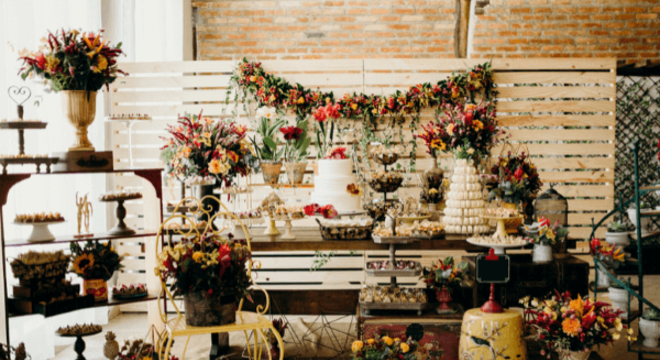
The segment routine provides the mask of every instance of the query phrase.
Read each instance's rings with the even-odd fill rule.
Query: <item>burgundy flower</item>
[[[284,136],[285,141],[290,141],[292,140],[296,141],[300,140],[301,134],[303,133],[303,129],[295,126],[287,126],[289,127],[284,127],[280,128],[280,133],[281,131]]]

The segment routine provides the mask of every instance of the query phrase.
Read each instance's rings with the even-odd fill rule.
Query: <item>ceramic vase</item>
[[[648,320],[643,318],[639,318],[639,327],[640,333],[644,336],[643,345],[647,347],[658,347],[658,339],[660,336],[660,321],[654,320]]]
[[[281,173],[282,163],[280,162],[273,163],[267,162],[260,162],[261,167],[264,180],[264,183],[272,185],[279,183],[279,178]]]
[[[96,302],[102,302],[107,300],[108,298],[107,282],[101,279],[83,279],[83,290],[85,295],[93,295]]]
[[[206,291],[184,294],[184,300],[186,324],[192,326],[216,326],[234,323],[236,320],[236,301],[234,295],[229,295],[223,296],[220,294],[208,296]]]
[[[65,116],[76,130],[76,138],[73,144],[68,151],[96,151],[88,137],[88,128],[93,122],[95,118],[96,108],[96,99],[97,91],[75,90],[65,90],[60,92],[62,97],[62,106]]]
[[[612,303],[612,308],[615,310],[619,309],[623,312],[620,317],[627,320],[628,315],[627,311],[628,307],[628,292],[624,289],[613,287],[608,288],[609,297]]]
[[[533,262],[538,263],[551,262],[553,259],[553,253],[551,245],[534,244],[532,258]]]
[[[606,232],[605,236],[606,238],[606,242],[613,245],[619,245],[624,247],[628,245],[629,245],[630,241],[629,237],[628,232]]]
[[[587,360],[591,354],[591,350],[583,351],[572,351],[564,349],[560,349],[556,352],[558,353],[559,360]]]
[[[449,305],[452,301],[451,291],[446,287],[441,288],[436,290],[436,298],[439,303],[437,310],[438,313],[442,313],[451,312],[453,308]]]
[[[306,162],[298,162],[296,163],[286,163],[285,166],[287,174],[288,183],[297,185],[302,184],[307,164]]]
[[[599,268],[597,268],[598,275],[598,279],[597,284],[598,288],[609,288],[610,284],[610,279],[606,272],[603,270]]]
[[[647,217],[643,217],[640,219],[641,231],[642,235],[644,235],[648,233],[648,226],[651,220],[651,218]],[[636,228],[637,224],[636,209],[634,208],[630,208],[628,209],[627,210],[627,214],[630,220]],[[640,209],[640,214],[651,211],[651,209]]]

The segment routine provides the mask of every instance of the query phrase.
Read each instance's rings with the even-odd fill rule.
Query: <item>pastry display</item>
[[[43,213],[25,214],[17,214],[13,222],[27,224],[38,223],[65,222],[65,220],[59,212],[54,212],[49,213],[41,212]]]
[[[91,324],[87,324],[79,325],[77,324],[72,326],[60,327],[56,332],[59,334],[69,336],[78,336],[91,334],[100,332],[102,331],[102,327],[98,325]]]
[[[356,176],[353,172],[353,161],[350,159],[324,159],[318,161],[318,175],[314,176],[314,190],[311,195],[311,202],[323,206],[333,204],[338,212],[346,212],[361,211],[360,196],[353,196],[346,191],[348,185],[358,183]]]
[[[488,232],[490,228],[481,216],[485,212],[484,208],[485,204],[482,188],[476,168],[472,165],[470,161],[465,159],[457,159],[455,165],[454,170],[451,180],[450,188],[446,196],[446,205],[443,221],[446,226],[445,231],[448,233],[459,233],[466,234],[483,233]]]
[[[371,149],[370,153],[374,161],[382,165],[390,165],[395,163],[398,159],[398,153],[402,152],[398,146],[394,147],[388,148],[381,144],[376,146]]]
[[[5,123],[42,123],[46,124],[43,121],[35,119],[22,119],[18,118],[20,119],[9,120],[5,119],[0,120],[0,122]]]
[[[519,213],[517,209],[503,208],[488,208],[490,209],[486,209],[485,213],[490,216],[493,216],[503,218],[511,218],[518,217]]]
[[[148,295],[148,291],[145,284],[131,284],[129,285],[123,284],[118,287],[117,286],[113,287],[112,292],[113,298],[120,299],[127,299],[143,297]]]
[[[394,264],[388,260],[383,261],[378,261],[368,262],[366,266],[367,269],[378,270],[413,270],[421,268],[421,263],[414,261],[407,261],[399,260]]]
[[[525,238],[518,236],[509,236],[511,235],[504,236],[500,236],[496,234],[492,236],[476,236],[468,238],[467,241],[473,243],[483,245],[518,245],[522,246],[530,243]]]
[[[119,191],[111,192],[103,194],[99,196],[99,201],[112,201],[121,200],[138,199],[143,197],[142,193],[138,191],[127,191],[121,190]]]
[[[166,228],[169,230],[190,230],[191,228],[191,224],[189,223],[181,224],[172,222],[172,223],[167,224]],[[196,223],[195,224],[196,228],[199,229],[204,229],[207,227],[208,223],[205,221],[200,221]]]
[[[110,120],[116,121],[143,120],[152,120],[152,117],[146,114],[112,114],[107,118]]]
[[[418,288],[406,288],[390,285],[385,286],[366,286],[361,289],[359,301],[363,303],[419,303],[421,304],[429,302],[424,289]]]
[[[19,155],[13,154],[8,155],[2,154],[0,154],[0,158],[7,159],[47,159],[50,157],[47,155],[38,155],[18,154]]]
[[[70,259],[70,255],[66,255],[62,250],[53,252],[39,252],[30,250],[26,253],[22,253],[10,262],[10,264],[14,276],[24,283],[36,279],[46,278],[63,277],[66,273]]]
[[[258,210],[251,210],[239,212],[232,212],[232,214],[241,220],[255,219],[259,219],[262,218],[262,214],[260,210],[256,209]],[[228,219],[231,217],[225,214],[222,214],[217,217],[221,218]]]
[[[324,240],[365,240],[370,239],[372,231],[373,223],[372,219],[316,219],[316,220],[320,227],[321,235]]]
[[[370,219],[318,219],[321,226],[329,228],[336,228],[357,227],[369,227],[373,225],[373,221]]]
[[[371,171],[369,174],[369,184],[374,191],[379,192],[383,192],[387,193],[396,191],[400,186],[403,181],[403,175],[401,172],[393,171],[387,171],[381,170],[379,171]]]
[[[289,218],[295,220],[304,218],[306,215],[304,211],[304,207],[300,206],[277,205],[274,210],[274,218],[278,219],[285,218]]]

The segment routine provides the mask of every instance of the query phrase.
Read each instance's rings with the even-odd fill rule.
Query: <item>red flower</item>
[[[327,205],[322,207],[319,210],[323,217],[327,219],[331,219],[335,218],[338,214],[338,213],[334,207],[330,204]]]
[[[303,129],[295,126],[287,126],[289,127],[284,127],[280,128],[280,133],[281,131],[284,136],[285,141],[290,141],[292,140],[296,141],[300,140],[300,137],[303,132]]]
[[[521,181],[523,178],[524,173],[522,167],[517,167],[519,168],[515,171],[514,176],[517,179],[515,180]]]
[[[343,147],[336,147],[331,150],[329,154],[324,157],[324,159],[338,159],[336,160],[343,159],[347,159],[347,157],[345,153],[347,148]]]
[[[314,203],[309,205],[308,205],[303,208],[304,211],[307,216],[314,216],[320,207],[318,204]]]

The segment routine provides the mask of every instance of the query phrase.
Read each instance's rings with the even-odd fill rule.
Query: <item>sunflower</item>
[[[94,258],[92,254],[83,253],[74,260],[73,265],[73,269],[77,274],[84,275],[87,270],[91,269],[94,265]]]

